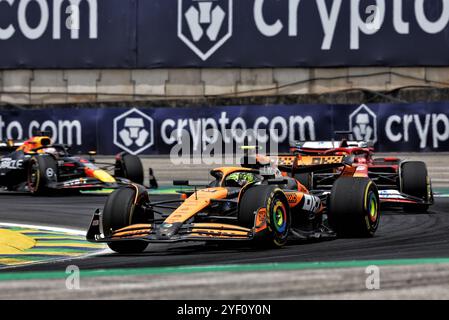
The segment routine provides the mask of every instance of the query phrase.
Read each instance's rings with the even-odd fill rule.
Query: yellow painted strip
[[[13,254],[17,254],[23,252],[23,251],[13,247],[9,245],[0,245],[0,255],[5,254],[9,255]]]
[[[27,262],[19,259],[9,258],[3,258],[1,259],[0,260],[0,265],[16,265],[25,263]]]
[[[13,253],[18,252],[32,248],[37,242],[32,238],[15,231],[0,229],[0,254],[9,254]]]
[[[54,242],[42,242],[38,241],[36,245],[36,246],[41,247],[69,247],[88,248],[100,248],[103,246],[101,245],[89,243],[74,243]]]
[[[23,265],[33,263],[37,261],[50,261],[54,259],[65,258],[72,258],[84,256],[95,251],[101,251],[106,245],[85,242],[85,237],[74,233],[41,229],[35,229],[31,226],[26,226],[22,228],[10,227],[0,228],[0,267]]]
[[[53,236],[33,236],[33,239],[38,240],[43,240],[62,239],[62,238],[66,240],[85,240],[85,238],[80,236],[71,236],[59,235],[55,235]]]
[[[25,252],[13,253],[17,256],[32,256],[36,255],[55,256],[77,256],[82,255],[87,253],[83,252],[70,252],[70,253],[58,251],[29,251]]]

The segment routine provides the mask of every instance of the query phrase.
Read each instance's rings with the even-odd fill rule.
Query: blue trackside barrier
[[[290,142],[300,140],[328,140],[334,138],[334,131],[354,131],[354,139],[374,142],[376,150],[382,152],[395,151],[414,152],[449,151],[449,103],[416,104],[324,105],[227,106],[223,107],[155,108],[95,108],[89,109],[61,108],[34,110],[0,111],[0,138],[26,139],[37,130],[48,131],[56,142],[73,145],[73,152],[84,152],[95,149],[99,154],[110,155],[123,151],[141,155],[150,155],[169,154],[178,143],[178,133],[185,132],[189,138],[188,144],[192,153],[200,153],[211,143],[224,141],[228,143],[246,143],[244,130],[272,130],[269,137],[279,145],[279,151],[288,151]],[[259,138],[264,139],[263,133]]]

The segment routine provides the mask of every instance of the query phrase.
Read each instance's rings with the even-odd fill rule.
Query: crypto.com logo
[[[349,120],[349,124],[350,128],[353,133],[353,138],[358,141],[364,141],[369,142],[376,143],[378,139],[377,134],[377,117],[375,113],[366,105],[362,105],[350,115]]]
[[[114,121],[114,144],[123,150],[133,155],[139,154],[150,147],[154,144],[154,130],[153,119],[144,113],[134,108],[115,118]]]
[[[205,61],[212,55],[232,36],[233,28],[233,0],[178,0],[178,37],[196,54],[204,61]]]

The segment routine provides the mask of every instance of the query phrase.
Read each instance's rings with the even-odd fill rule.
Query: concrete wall
[[[31,104],[35,105],[46,104],[85,103],[124,101],[148,101],[164,99],[184,99],[210,97],[234,98],[236,97],[286,95],[318,94],[350,89],[362,88],[377,91],[386,91],[407,86],[426,86],[449,87],[449,68],[420,68],[348,68],[304,69],[168,69],[146,70],[8,70],[0,71],[0,103],[15,104]]]

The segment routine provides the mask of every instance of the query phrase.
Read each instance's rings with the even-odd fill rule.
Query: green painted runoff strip
[[[382,266],[416,265],[433,264],[449,264],[449,258],[425,258],[423,259],[406,259],[384,260],[369,260],[351,261],[329,262],[308,262],[286,263],[245,264],[239,265],[194,266],[176,267],[161,267],[143,268],[117,269],[81,270],[81,277],[87,277],[126,276],[138,276],[168,274],[178,274],[216,272],[246,272],[269,271],[279,271],[317,269],[348,268],[366,267],[371,265]],[[50,279],[61,279],[68,275],[64,272],[53,271],[51,272],[18,272],[0,273],[0,281],[23,280]]]

